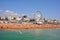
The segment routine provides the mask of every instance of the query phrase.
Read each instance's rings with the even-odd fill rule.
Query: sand
[[[50,28],[48,29],[53,28],[60,28],[60,24],[41,24],[37,25],[39,24],[35,24],[29,23],[25,24],[13,23],[0,23],[0,29],[43,29],[48,28],[46,29]]]

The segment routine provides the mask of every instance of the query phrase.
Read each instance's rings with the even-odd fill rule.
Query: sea
[[[60,29],[9,29],[7,30],[0,30],[0,40],[60,40]]]

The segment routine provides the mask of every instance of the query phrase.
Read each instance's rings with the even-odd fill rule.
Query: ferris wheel
[[[38,19],[42,18],[42,13],[40,11],[36,11],[34,14],[34,19]]]

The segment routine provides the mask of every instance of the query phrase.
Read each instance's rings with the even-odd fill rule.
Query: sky
[[[25,14],[31,16],[33,16],[33,13],[36,11],[40,11],[42,13],[43,17],[48,18],[56,19],[60,19],[60,0],[0,0],[0,16],[2,14],[1,11],[6,10],[10,10],[17,13],[18,14]]]

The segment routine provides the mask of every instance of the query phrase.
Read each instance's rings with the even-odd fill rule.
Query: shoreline
[[[0,23],[0,30],[11,29],[53,29],[60,28],[60,24],[38,24],[40,25],[36,24],[29,23],[25,24],[13,23]]]

